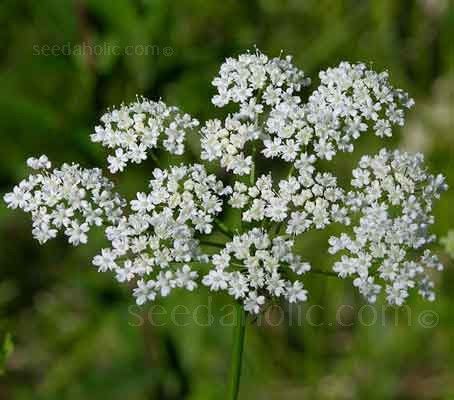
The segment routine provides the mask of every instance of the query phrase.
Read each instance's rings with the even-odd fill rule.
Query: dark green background
[[[370,136],[360,139],[353,157],[338,156],[334,165],[344,178],[362,152],[374,153],[382,146],[397,146],[425,152],[431,169],[444,173],[454,188],[454,4],[449,0],[318,1],[314,0],[211,1],[117,0],[2,0],[0,7],[0,193],[5,193],[27,173],[24,162],[28,156],[45,153],[56,163],[79,160],[84,166],[105,165],[105,151],[88,140],[93,127],[105,108],[132,100],[137,93],[177,105],[202,120],[222,113],[209,103],[214,91],[210,83],[223,60],[256,46],[273,57],[283,51],[294,55],[295,62],[315,81],[319,70],[343,61],[364,61],[377,70],[388,69],[393,83],[409,92],[417,101],[405,128],[384,144]],[[217,399],[223,397],[228,366],[231,328],[220,325],[229,299],[219,296],[209,299],[205,289],[193,294],[178,293],[158,303],[169,313],[180,303],[193,309],[207,303],[216,322],[205,327],[192,321],[185,328],[169,322],[169,315],[158,318],[159,326],[148,324],[136,327],[139,311],[126,289],[118,286],[108,274],[98,274],[89,260],[104,243],[101,232],[94,235],[89,245],[74,249],[60,239],[41,247],[31,238],[29,217],[0,205],[0,336],[11,333],[15,347],[0,378],[0,399],[9,399]],[[348,282],[318,277],[306,279],[311,301],[301,310],[304,323],[279,322],[279,313],[248,327],[241,399],[454,399],[454,275],[450,256],[439,250],[447,269],[438,278],[438,300],[428,304],[412,295],[406,310],[367,308]],[[316,266],[327,269],[326,235],[307,236],[299,245],[300,251]],[[123,193],[129,195],[145,188],[153,163],[146,163],[119,176]],[[454,193],[450,190],[437,205],[435,231],[443,237],[454,224]],[[117,46],[120,56],[106,50],[97,55],[45,55],[54,45],[74,48],[84,42],[92,46]],[[424,328],[419,321],[428,309],[439,317],[435,328]],[[148,46],[150,55],[124,55],[124,48]],[[206,322],[201,308],[198,322]],[[191,147],[195,152],[198,146],[192,137]],[[339,309],[343,319],[335,321]]]

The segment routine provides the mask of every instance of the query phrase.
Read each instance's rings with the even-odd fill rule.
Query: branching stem
[[[219,231],[225,235],[230,238],[233,238],[234,235],[232,231],[221,221],[217,219],[214,219],[214,224],[219,230]]]

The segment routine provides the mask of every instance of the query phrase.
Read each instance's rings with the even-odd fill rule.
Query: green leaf
[[[14,345],[12,339],[12,337],[10,333],[6,333],[5,337],[3,341],[2,346],[0,350],[0,375],[3,375],[5,372],[5,366],[8,359],[14,350]]]

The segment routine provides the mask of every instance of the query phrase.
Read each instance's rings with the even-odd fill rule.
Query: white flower
[[[244,307],[246,311],[254,314],[258,314],[260,311],[265,302],[265,298],[264,296],[260,296],[255,292],[250,292],[245,301]]]
[[[116,279],[120,282],[127,282],[131,281],[134,277],[134,266],[131,260],[125,260],[122,268],[119,267],[115,269],[116,275]]]
[[[89,231],[89,227],[87,223],[80,224],[80,225],[76,222],[72,222],[71,226],[66,229],[65,233],[68,237],[68,239],[69,243],[74,245],[75,246],[79,245],[81,243],[86,244],[88,239],[87,235],[85,234]]]
[[[46,170],[50,169],[52,165],[47,156],[43,155],[38,158],[30,157],[32,158],[27,159],[27,166],[35,170],[39,170],[41,169]]]
[[[119,171],[123,171],[128,159],[127,155],[124,153],[123,149],[120,148],[115,151],[115,156],[108,156],[109,168],[109,169],[111,173],[115,173]]]
[[[102,249],[101,254],[94,257],[92,264],[97,267],[99,272],[104,272],[108,270],[113,270],[118,266],[115,262],[116,258],[115,252],[109,249]]]
[[[218,107],[230,106],[224,118],[207,120],[199,130],[199,122],[175,107],[141,98],[129,105],[123,105],[104,114],[90,139],[109,149],[108,168],[112,174],[122,171],[131,163],[140,164],[149,157],[158,163],[157,149],[167,150],[169,167],[151,169],[148,189],[139,191],[128,202],[114,192],[114,184],[103,176],[100,169],[85,169],[76,164],[54,169],[46,155],[26,160],[33,173],[3,196],[8,208],[19,208],[31,215],[33,237],[43,244],[63,231],[72,245],[87,243],[90,228],[103,225],[108,243],[91,262],[101,272],[109,272],[120,282],[137,282],[132,294],[139,305],[170,294],[175,287],[195,291],[201,283],[213,291],[223,291],[242,304],[247,313],[257,314],[273,299],[282,298],[291,303],[308,301],[308,291],[303,283],[303,276],[311,273],[311,265],[295,253],[294,246],[299,237],[315,229],[324,229],[335,223],[346,231],[329,239],[328,253],[339,256],[332,269],[339,278],[350,278],[360,293],[371,303],[382,292],[390,304],[402,305],[413,290],[429,301],[435,299],[434,286],[428,272],[443,269],[438,257],[426,248],[436,239],[429,231],[434,221],[433,204],[447,188],[444,176],[430,174],[425,170],[423,156],[383,150],[374,156],[363,156],[352,173],[350,189],[342,188],[334,174],[325,171],[326,164],[340,152],[353,152],[355,140],[370,131],[380,138],[391,137],[395,128],[404,124],[406,110],[414,104],[406,93],[392,87],[387,72],[377,73],[364,65],[345,62],[320,72],[320,85],[309,93],[310,80],[293,64],[291,56],[270,58],[258,51],[226,59],[212,83],[217,90],[211,101]],[[234,182],[231,188],[200,164],[176,164],[172,156],[184,155],[187,134],[197,129],[201,147],[200,160],[218,163],[223,170],[222,180]]]
[[[256,292],[265,293],[270,297],[279,297],[283,295],[287,298],[291,297],[291,302],[305,301],[307,297],[307,291],[302,289],[302,285],[284,278],[291,271],[301,274],[310,270],[309,264],[301,262],[300,257],[292,253],[293,242],[280,237],[270,238],[268,234],[262,229],[255,228],[241,235],[234,236],[231,242],[227,243],[222,251],[218,254],[213,255],[212,259],[215,266],[204,276],[202,283],[213,291],[225,290],[232,296],[244,303],[245,310],[257,314],[267,298],[263,295],[258,296]]]
[[[182,268],[177,270],[175,274],[176,277],[175,282],[177,287],[182,287],[190,291],[193,291],[196,287],[197,289],[197,284],[195,280],[198,276],[198,273],[196,271],[192,271],[188,265],[184,265]]]
[[[222,211],[222,197],[230,193],[230,188],[226,187],[212,175],[208,175],[203,166],[197,164],[189,166],[184,165],[174,166],[166,170],[157,169],[153,170],[153,178],[149,183],[150,189],[148,193],[140,192],[136,194],[136,199],[131,201],[127,215],[106,228],[106,235],[112,246],[106,255],[106,248],[94,261],[95,265],[106,270],[113,269],[104,265],[110,262],[108,255],[115,255],[115,263],[126,260],[132,261],[133,266],[125,277],[124,272],[116,274],[117,279],[129,280],[137,276],[153,285],[154,295],[167,296],[173,288],[184,288],[190,291],[197,289],[199,273],[189,266],[190,262],[206,262],[207,256],[202,253],[196,235],[211,233],[214,217]]]
[[[184,151],[184,142],[187,131],[197,127],[199,123],[187,114],[182,114],[177,107],[170,107],[161,101],[155,102],[139,97],[136,102],[126,106],[124,105],[105,114],[101,118],[101,124],[95,128],[95,132],[91,136],[91,141],[100,143],[106,147],[115,149],[115,155],[108,156],[109,168],[112,173],[122,171],[128,162],[140,163],[148,158],[147,153],[158,146],[160,140],[164,148],[171,153],[181,155]]]
[[[239,103],[239,111],[226,119],[224,123],[218,120],[208,121],[202,129],[202,159],[211,160],[219,159],[222,166],[236,174],[241,175],[250,174],[252,158],[246,156],[243,151],[248,142],[260,139],[266,148],[261,151],[268,158],[281,157],[288,161],[293,161],[296,157],[302,144],[307,143],[307,137],[303,132],[300,119],[303,115],[303,111],[299,104],[301,100],[297,95],[300,90],[309,84],[309,80],[304,77],[304,73],[294,66],[291,61],[291,57],[269,59],[259,52],[255,54],[248,54],[242,55],[237,59],[229,59],[221,66],[220,75],[213,80],[213,85],[218,89],[218,94],[213,97],[212,101],[217,107],[222,107],[231,102]],[[253,123],[266,110],[270,112],[262,129]],[[261,134],[263,129],[269,134],[277,136],[271,139]]]
[[[225,290],[228,286],[229,274],[222,269],[218,268],[212,270],[203,278],[202,283],[210,288],[210,290],[216,291],[221,290]]]
[[[292,284],[287,286],[286,291],[286,297],[290,303],[303,302],[307,300],[307,290],[303,289],[303,285],[300,281],[296,281]]]
[[[175,287],[176,283],[174,279],[173,280],[173,275],[172,271],[168,271],[164,272],[161,271],[158,275],[155,282],[155,286],[158,291],[160,291],[160,296],[165,297],[170,294],[171,289]]]
[[[156,296],[156,292],[154,291],[155,285],[154,281],[149,281],[147,282],[141,279],[137,283],[137,287],[133,290],[133,294],[136,298],[136,302],[138,305],[142,305],[148,301],[150,301],[154,300]]]
[[[24,188],[21,185],[14,187],[13,192],[4,195],[4,200],[7,204],[9,208],[15,209],[18,208],[22,208],[22,209],[26,208],[32,198],[31,194]]]
[[[131,201],[131,208],[132,210],[140,213],[141,212],[147,212],[151,211],[154,207],[153,200],[152,196],[144,193],[137,193],[137,200],[135,200]]]
[[[229,277],[229,282],[228,293],[236,299],[243,298],[249,290],[247,278],[238,271],[233,273]]]
[[[426,172],[421,154],[412,155],[398,151],[392,152],[381,150],[378,155],[363,157],[359,164],[359,168],[354,170],[352,184],[357,190],[347,194],[347,204],[353,213],[359,217],[359,223],[354,229],[354,235],[343,234],[339,237],[330,238],[330,251],[333,255],[346,249],[351,255],[343,255],[340,261],[336,262],[333,269],[342,278],[358,275],[353,283],[370,302],[376,301],[376,296],[384,284],[389,304],[402,305],[408,295],[409,288],[419,287],[419,293],[425,298],[433,298],[432,284],[425,270],[432,265],[439,265],[438,259],[427,249],[422,256],[415,258],[414,253],[433,241],[435,236],[428,234],[428,226],[433,223],[432,210],[433,202],[447,187],[443,180]],[[374,279],[376,274],[380,281]]]
[[[103,176],[99,169],[84,169],[75,164],[65,164],[60,168],[31,175],[14,188],[12,193],[6,194],[4,198],[10,208],[20,208],[31,214],[33,222],[33,235],[41,244],[56,236],[58,230],[62,230],[68,237],[69,242],[74,245],[85,244],[88,239],[87,234],[91,226],[95,225],[99,226],[104,223],[117,221],[121,215],[124,202],[119,195],[112,192],[113,184]],[[41,156],[38,161],[45,164],[46,169],[50,164],[46,156]]]

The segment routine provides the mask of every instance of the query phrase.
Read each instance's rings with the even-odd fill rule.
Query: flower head
[[[93,265],[101,272],[110,272],[118,282],[131,282],[137,303],[142,304],[181,288],[192,292],[202,285],[214,292],[225,292],[252,314],[261,312],[269,300],[280,298],[292,303],[307,301],[311,293],[303,283],[304,275],[314,272],[335,274],[341,279],[351,278],[353,284],[368,301],[374,302],[382,292],[390,304],[402,305],[414,288],[427,300],[435,299],[431,271],[443,269],[438,258],[428,247],[435,239],[429,228],[434,223],[433,204],[447,188],[443,176],[427,173],[422,155],[384,150],[373,156],[363,156],[352,174],[350,187],[342,187],[335,173],[324,168],[340,152],[353,152],[355,140],[370,132],[383,139],[390,137],[396,127],[404,124],[406,112],[414,103],[404,91],[392,87],[387,72],[375,72],[363,64],[342,63],[319,73],[320,85],[309,92],[310,81],[289,56],[271,58],[257,51],[226,59],[212,83],[217,90],[211,102],[218,107],[229,106],[232,112],[221,119],[209,119],[198,128],[199,122],[175,107],[141,98],[135,102],[109,111],[103,115],[90,139],[112,150],[107,158],[109,172],[122,172],[131,163],[140,164],[160,148],[173,155],[184,155],[187,132],[198,130],[201,148],[200,160],[188,165],[171,160],[170,167],[150,170],[149,190],[140,190],[129,202],[114,192],[114,184],[97,169],[85,169],[74,163],[55,170],[46,156],[28,159],[27,165],[36,171],[3,197],[9,208],[21,208],[32,215],[34,236],[41,244],[63,232],[73,246],[88,243],[90,227],[103,225],[108,243],[93,259]],[[335,223],[342,233],[330,238],[325,251],[338,256],[331,272],[315,269],[298,254],[295,242],[309,231],[324,229]],[[234,213],[242,220],[234,226],[226,226],[224,216]],[[220,176],[207,172],[216,162],[223,171]],[[257,173],[260,158],[267,169]]]
[[[122,172],[129,161],[138,164],[148,158],[148,152],[160,145],[167,151],[173,154],[180,155],[184,153],[184,143],[187,131],[197,127],[200,123],[187,114],[182,114],[177,107],[171,107],[160,101],[156,102],[138,97],[137,101],[127,106],[123,105],[119,108],[108,112],[101,117],[101,124],[95,128],[95,132],[91,136],[91,141],[101,143],[104,147],[115,149],[114,154],[108,157],[109,169],[111,173]]]

